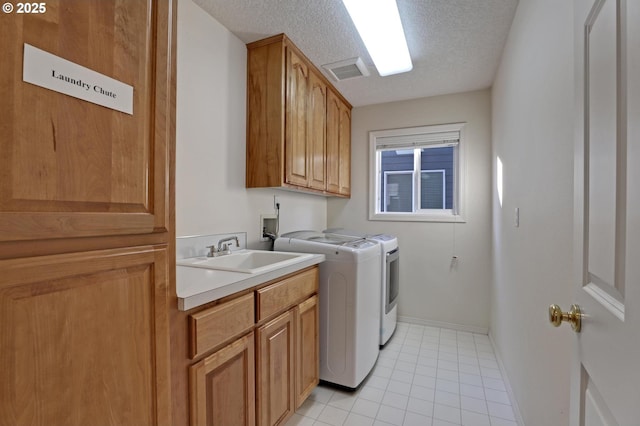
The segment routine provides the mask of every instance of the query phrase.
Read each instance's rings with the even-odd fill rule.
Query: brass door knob
[[[557,305],[554,304],[549,306],[549,320],[555,327],[559,327],[563,321],[569,322],[573,330],[578,333],[581,331],[581,322],[582,314],[579,306],[575,304],[571,305],[571,309],[567,312],[562,312],[561,308]]]

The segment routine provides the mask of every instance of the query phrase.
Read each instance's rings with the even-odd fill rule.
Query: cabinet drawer
[[[257,311],[258,321],[268,318],[277,313],[291,306],[297,302],[300,302],[318,290],[318,267],[312,269],[304,272],[263,288],[256,291],[257,299]]]
[[[191,339],[190,344],[190,355],[192,359],[202,354],[232,338],[252,328],[254,324],[254,297],[253,292],[243,296],[191,315],[189,318]]]

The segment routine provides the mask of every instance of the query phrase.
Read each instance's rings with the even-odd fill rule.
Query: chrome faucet
[[[215,257],[230,254],[231,252],[229,245],[230,242],[235,241],[236,247],[239,247],[239,241],[237,236],[233,236],[219,240],[216,247],[215,245],[207,246],[209,250],[206,257]]]
[[[239,241],[237,236],[232,236],[234,237],[230,237],[222,239],[218,241],[217,250],[219,254],[230,254],[231,252],[228,242],[236,241],[235,242],[236,247],[239,247]]]
[[[206,246],[209,250],[207,254],[207,257],[216,257],[218,256],[218,252],[216,247],[214,246],[216,245],[212,245],[210,246]]]

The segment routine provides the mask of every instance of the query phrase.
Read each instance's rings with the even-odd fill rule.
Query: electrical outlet
[[[273,206],[274,211],[276,211],[278,208],[279,201],[279,197],[276,195],[274,195],[274,199]]]
[[[514,221],[514,225],[515,227],[519,227],[520,223],[520,214],[519,207],[517,207],[515,208]]]

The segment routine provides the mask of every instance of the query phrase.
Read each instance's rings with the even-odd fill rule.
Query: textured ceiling
[[[341,0],[193,0],[234,34],[246,43],[280,33],[286,33],[290,38],[318,68],[325,64],[360,56],[370,71],[370,76],[335,82],[321,69],[347,99],[355,106],[359,106],[488,88],[492,85],[502,51],[517,5],[517,0],[398,0],[398,6],[413,62],[412,72],[384,77],[379,76]]]

